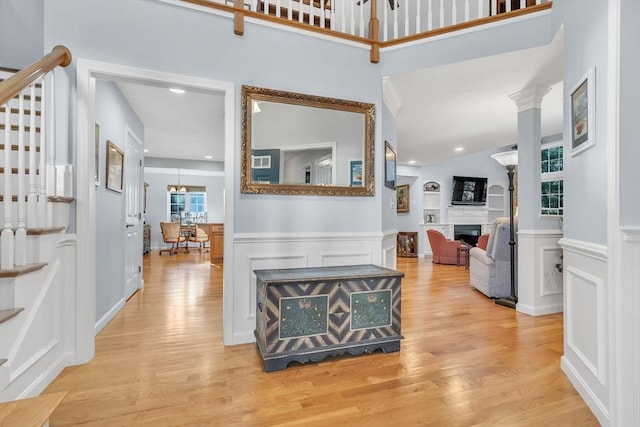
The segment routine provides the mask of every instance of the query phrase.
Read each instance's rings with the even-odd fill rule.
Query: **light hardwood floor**
[[[469,286],[468,270],[462,267],[433,265],[428,259],[398,259],[398,270],[405,272],[402,291],[402,350],[396,353],[338,357],[304,365],[292,364],[282,372],[264,373],[254,344],[225,347],[222,343],[222,269],[209,266],[207,254],[192,253],[158,257],[156,250],[144,260],[145,288],[129,300],[124,308],[96,338],[96,356],[90,363],[66,369],[44,392],[67,391],[67,396],[52,416],[50,426],[198,426],[202,425],[289,426],[332,425],[373,426],[469,426],[473,425],[532,426],[591,426],[599,424],[559,368],[563,347],[562,315],[530,317],[497,305]]]

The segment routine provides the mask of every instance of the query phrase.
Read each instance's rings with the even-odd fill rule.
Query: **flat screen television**
[[[454,176],[453,179],[452,205],[486,205],[487,182],[487,178],[470,177]]]

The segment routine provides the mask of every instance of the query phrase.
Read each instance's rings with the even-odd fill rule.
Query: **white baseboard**
[[[609,426],[609,413],[605,406],[590,389],[586,383],[582,379],[577,370],[566,356],[561,356],[561,369],[569,379],[574,387],[578,392],[594,415],[603,426]]]
[[[124,306],[126,302],[124,298],[116,303],[95,325],[95,335],[97,335],[115,316]]]
[[[534,316],[549,315],[547,314],[562,313],[563,311],[563,303],[540,306],[532,306],[519,303],[516,306],[516,311],[529,315]]]

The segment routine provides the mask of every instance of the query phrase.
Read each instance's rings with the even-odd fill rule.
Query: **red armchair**
[[[479,236],[476,246],[484,250],[486,250],[487,244],[488,244],[489,234],[487,233],[480,236]]]
[[[460,241],[447,239],[443,234],[436,230],[429,229],[431,230],[427,230],[427,236],[433,253],[432,260],[433,263],[446,264],[451,264],[456,265],[458,253],[457,248],[464,246]],[[466,262],[466,259],[461,258],[467,256],[467,252],[460,252],[460,259],[461,263]]]

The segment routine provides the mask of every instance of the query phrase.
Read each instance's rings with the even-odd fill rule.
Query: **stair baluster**
[[[25,134],[24,111],[24,90],[19,93],[18,98],[19,105],[18,110],[18,156],[17,179],[17,228],[15,232],[14,251],[14,266],[22,266],[26,264],[26,239],[25,208],[26,207],[24,182],[25,170]],[[11,172],[11,167],[8,171]]]
[[[38,211],[38,222],[41,227],[49,226],[52,224],[47,221],[47,206],[48,202],[46,185],[47,179],[46,156],[47,152],[46,135],[46,117],[45,113],[47,109],[46,102],[46,91],[45,78],[40,78],[41,88],[40,117],[40,141],[39,168],[40,172],[39,177],[40,186],[39,184]]]
[[[14,262],[14,235],[12,227],[12,193],[11,182],[12,178],[11,169],[11,129],[12,125],[11,116],[11,101],[7,101],[5,105],[4,136],[3,181],[3,229],[0,238],[0,268],[4,270],[13,268]]]
[[[29,170],[29,189],[27,198],[26,227],[31,229],[38,228],[37,215],[37,187],[37,173],[36,156],[37,152],[36,145],[36,93],[35,89],[36,83],[30,84],[29,95],[30,93],[29,141],[29,152],[28,156]]]

